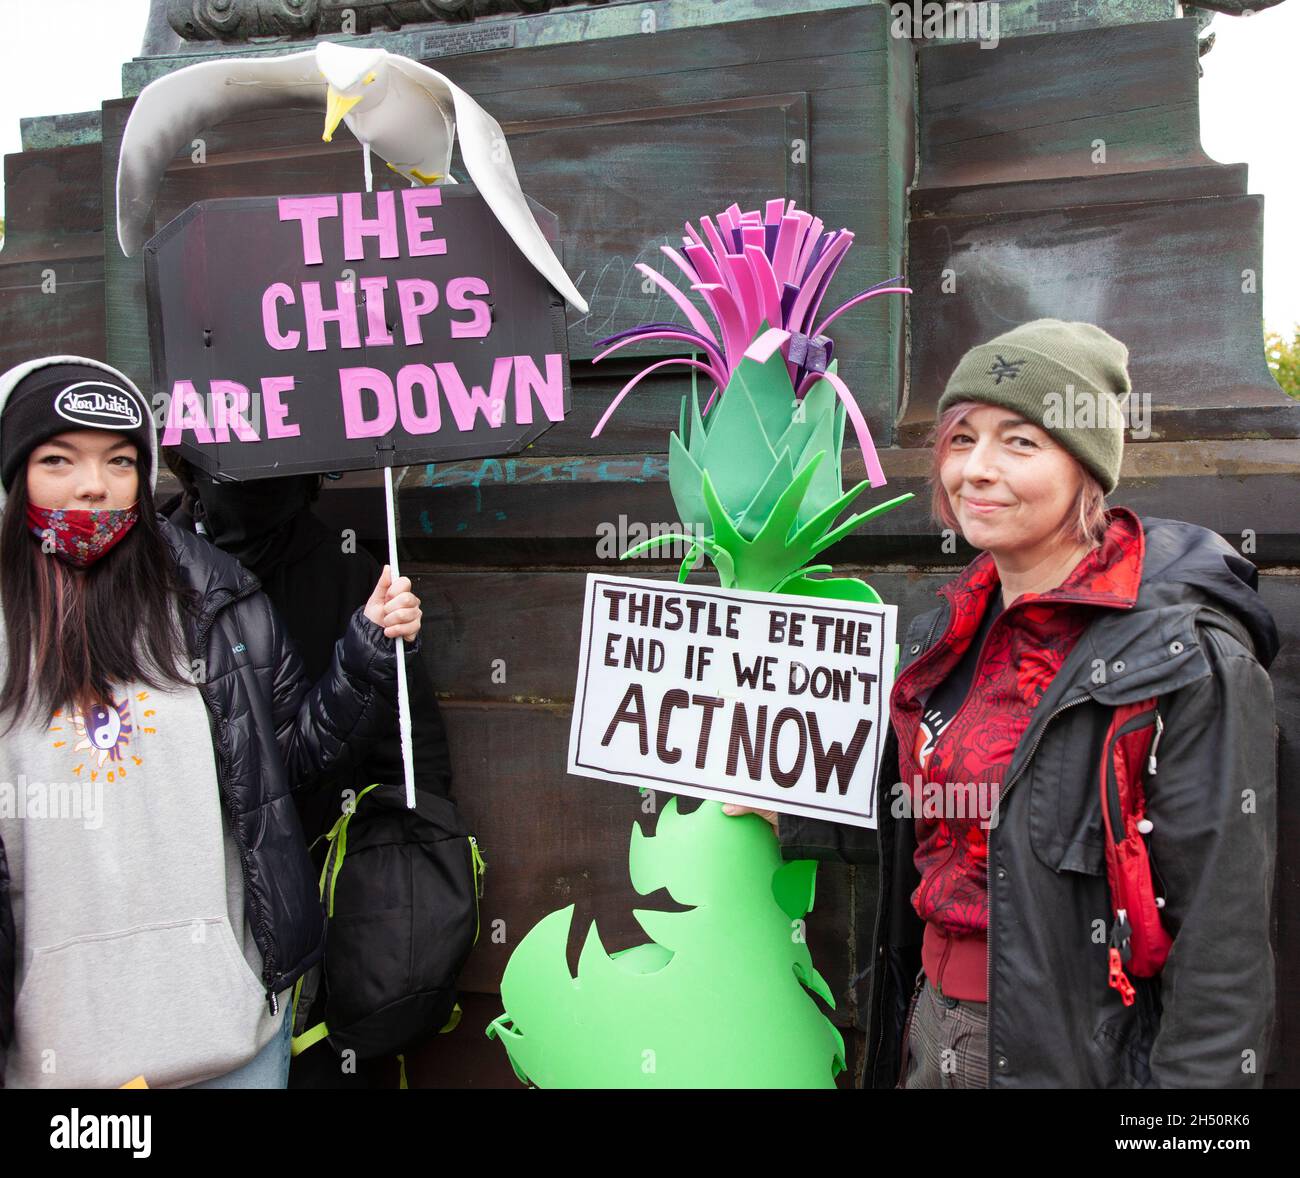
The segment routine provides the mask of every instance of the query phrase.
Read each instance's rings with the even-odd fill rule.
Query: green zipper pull
[[[483,894],[483,876],[486,870],[486,864],[480,852],[475,836],[471,835],[467,837],[470,843],[473,863],[475,872],[476,893],[480,899]]]

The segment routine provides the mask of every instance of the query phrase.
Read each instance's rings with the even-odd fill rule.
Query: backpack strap
[[[335,886],[346,853],[348,828],[361,800],[380,783],[374,783],[361,790],[328,832],[323,837],[329,844],[318,885],[320,897],[325,900],[328,880],[327,918],[333,916]],[[300,1004],[304,1021],[315,1002],[323,969],[319,963],[295,982],[291,1016],[294,1020],[294,1027],[298,1025]],[[329,1035],[327,1024],[323,1021],[291,1037],[291,1055],[295,1057]],[[304,982],[307,982],[305,1004],[303,1000]]]
[[[1114,916],[1108,947],[1108,983],[1119,992],[1126,1007],[1135,1001],[1136,992],[1124,969],[1135,977],[1153,977],[1161,971],[1173,941],[1162,926],[1160,911],[1164,899],[1157,896],[1145,836],[1153,828],[1146,816],[1145,778],[1157,773],[1156,751],[1163,728],[1157,697],[1116,707],[1103,743],[1103,754],[1099,774],[1107,872]]]

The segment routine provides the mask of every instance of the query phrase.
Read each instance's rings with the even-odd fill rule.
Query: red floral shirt
[[[1143,534],[1135,513],[1120,506],[1106,512],[1109,525],[1102,544],[1083,559],[1060,586],[1044,594],[1023,594],[990,626],[977,675],[964,704],[936,737],[924,769],[918,756],[926,734],[920,729],[925,697],[954,669],[972,640],[991,596],[1002,591],[992,555],[983,552],[952,582],[938,591],[952,604],[948,626],[935,645],[900,674],[891,697],[891,714],[898,740],[901,779],[913,800],[927,797],[916,788],[934,782],[950,797],[967,799],[962,805],[938,805],[914,810],[917,841],[915,862],[922,879],[911,900],[919,916],[952,937],[984,936],[988,921],[987,870],[987,825],[1016,748],[1036,706],[1098,608],[1130,609],[1136,600],[1142,570]],[[952,782],[971,787],[953,791]]]

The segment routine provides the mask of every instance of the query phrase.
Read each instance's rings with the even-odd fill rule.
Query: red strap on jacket
[[[1108,984],[1119,991],[1125,1006],[1134,1004],[1135,991],[1124,971],[1136,977],[1154,977],[1163,967],[1173,942],[1161,921],[1145,834],[1151,828],[1146,819],[1145,777],[1156,773],[1155,751],[1163,724],[1155,699],[1116,707],[1104,740],[1100,780],[1107,872],[1115,918],[1108,948]]]

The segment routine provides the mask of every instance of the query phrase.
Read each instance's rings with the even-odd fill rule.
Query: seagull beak
[[[327,107],[325,129],[322,138],[324,142],[331,142],[333,134],[339,123],[354,106],[361,101],[362,96],[351,97],[341,94],[332,86],[327,87]]]

